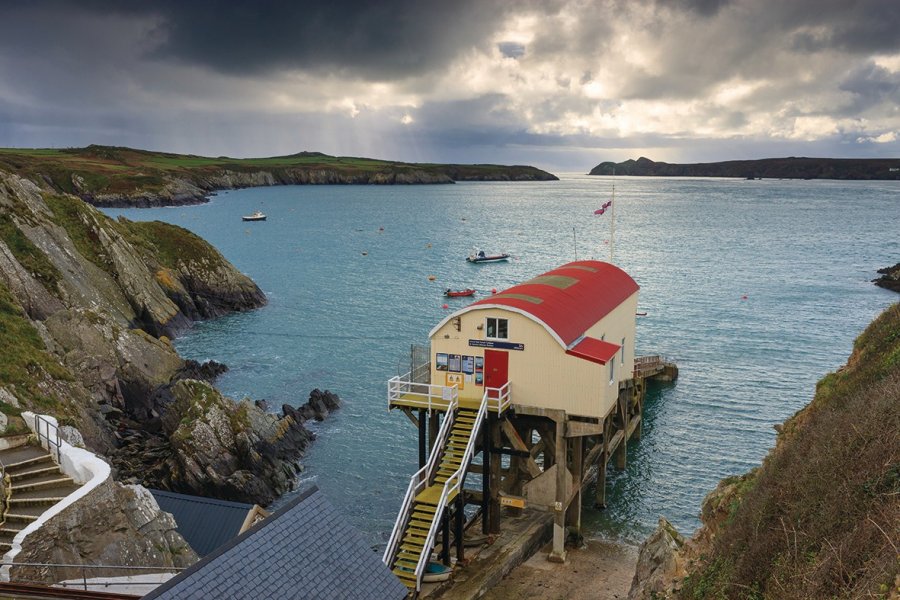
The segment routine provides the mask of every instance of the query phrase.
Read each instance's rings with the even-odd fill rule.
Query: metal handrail
[[[150,571],[154,573],[167,572],[179,572],[184,570],[188,567],[160,566],[156,567],[146,566],[107,565],[99,564],[90,565],[82,564],[25,562],[0,562],[0,567],[58,567],[72,569],[81,569],[81,584],[60,582],[55,585],[65,588],[81,585],[84,590],[88,590],[87,569],[96,569],[132,571]],[[102,582],[92,581],[90,585],[101,585],[108,587],[119,585],[133,585],[158,586],[156,582]],[[41,581],[19,580],[19,582],[42,583]]]
[[[485,395],[489,396],[491,392],[496,392],[496,396],[492,398],[489,398],[489,405],[497,408],[498,414],[501,414],[511,406],[510,381],[498,388],[486,388]],[[496,401],[491,404],[490,400]]]
[[[409,519],[412,507],[416,496],[427,487],[438,464],[440,454],[439,449],[444,447],[449,436],[455,419],[455,412],[458,405],[458,399],[454,398],[448,407],[448,412],[440,428],[429,458],[425,465],[412,475],[390,539],[383,555],[383,563],[389,566],[397,551],[404,530]]]
[[[407,374],[393,377],[388,380],[388,408],[390,409],[394,401],[398,400],[403,394],[423,398],[407,400],[406,403],[426,410],[446,410],[446,404],[448,400],[444,398],[444,389],[450,389],[450,402],[458,401],[459,395],[458,385],[449,386],[422,383],[411,381],[409,372]]]
[[[40,414],[35,414],[35,433],[40,443],[42,436],[47,442],[47,451],[52,453],[51,446],[55,446],[56,458],[56,462],[59,463],[61,459],[61,439],[58,427]],[[45,432],[42,435],[41,427],[43,423]],[[51,427],[54,434],[51,438]]]
[[[421,587],[421,578],[430,556],[431,550],[436,538],[439,519],[440,515],[446,507],[446,503],[450,494],[454,492],[460,493],[464,477],[474,453],[474,443],[481,424],[487,412],[488,400],[488,394],[487,389],[482,398],[460,466],[447,480],[444,484],[438,505],[439,509],[435,511],[435,516],[432,522],[415,570],[416,582],[416,590],[419,591]]]

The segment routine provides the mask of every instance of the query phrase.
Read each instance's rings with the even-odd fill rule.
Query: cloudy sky
[[[0,146],[57,147],[102,143],[208,155],[265,156],[308,150],[415,161],[528,163],[559,171],[584,171],[601,161],[639,157],[684,162],[777,156],[900,157],[900,2],[894,0],[343,0],[308,1],[132,0],[37,1],[0,0]]]

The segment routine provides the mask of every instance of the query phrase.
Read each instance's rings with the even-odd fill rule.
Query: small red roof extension
[[[566,351],[566,353],[583,359],[603,365],[607,364],[609,360],[613,359],[621,348],[619,345],[589,337],[584,337],[572,347]]]
[[[473,303],[466,310],[492,306],[508,307],[531,316],[553,331],[567,349],[583,335],[586,331],[637,291],[640,287],[627,273],[610,263],[586,260],[569,263],[548,272],[528,282],[517,285]]]

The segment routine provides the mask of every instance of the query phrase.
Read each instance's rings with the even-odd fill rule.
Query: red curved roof
[[[543,324],[568,348],[594,325],[638,290],[639,286],[627,273],[610,263],[586,260],[569,263],[521,284],[512,287],[478,301],[465,308],[464,312],[480,308],[495,307],[507,307],[530,316]]]

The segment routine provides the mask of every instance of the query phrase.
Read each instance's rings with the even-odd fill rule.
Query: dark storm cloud
[[[892,73],[883,68],[871,63],[867,63],[856,68],[847,75],[840,85],[840,89],[853,95],[853,101],[843,112],[850,115],[857,115],[872,107],[887,103],[894,106],[900,105],[900,73]]]
[[[366,79],[396,78],[419,74],[443,67],[456,56],[460,49],[484,44],[487,36],[513,7],[512,3],[471,0],[348,0],[308,1],[160,0],[153,2],[129,2],[95,0],[81,3],[76,10],[61,2],[60,9],[149,18],[157,21],[155,36],[160,44],[150,53],[153,57],[203,66],[219,72],[241,75],[282,70],[334,71],[353,74]]]

